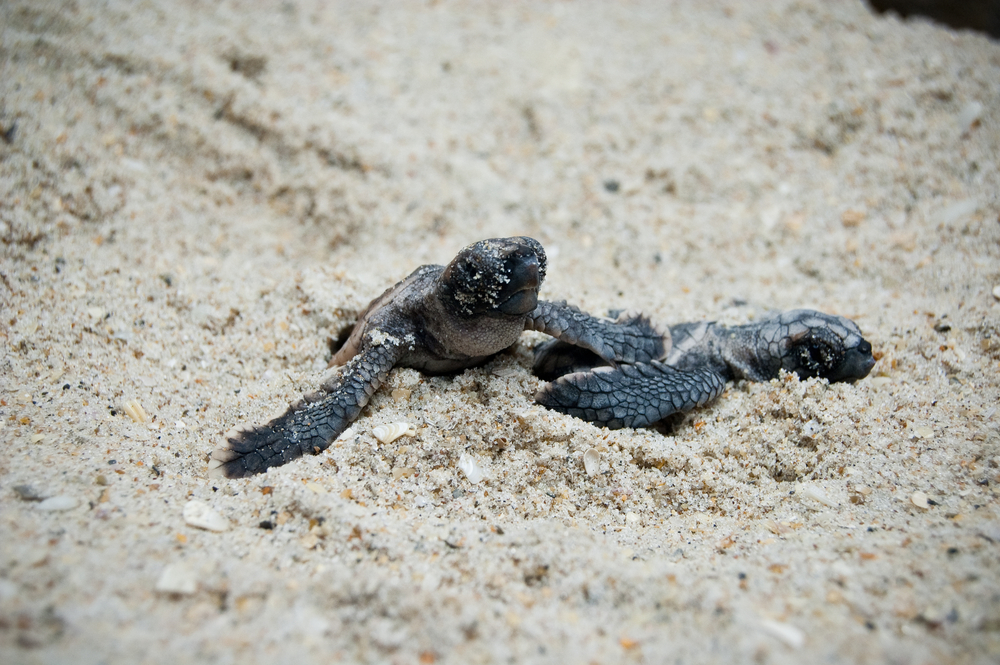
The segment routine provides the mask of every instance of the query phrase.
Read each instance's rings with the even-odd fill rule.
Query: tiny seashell
[[[133,422],[142,423],[147,422],[148,417],[142,406],[138,400],[133,399],[123,403],[123,411],[129,416]]]
[[[463,471],[470,483],[477,484],[483,480],[485,476],[484,472],[478,460],[473,456],[463,452],[458,462],[458,467]]]
[[[806,498],[812,499],[830,507],[836,506],[838,504],[833,500],[819,488],[813,485],[805,484],[799,486],[797,489],[799,496]]]
[[[415,425],[404,422],[398,422],[381,425],[373,428],[372,433],[375,438],[384,444],[388,444],[403,436],[415,436],[416,430]]]
[[[585,470],[588,476],[594,476],[599,473],[600,463],[600,453],[594,448],[590,448],[583,454],[583,461]]]
[[[911,495],[910,500],[913,505],[919,508],[924,509],[929,508],[928,497],[924,492],[920,491],[916,491]]]
[[[191,526],[215,532],[222,532],[228,530],[230,526],[229,522],[206,504],[197,500],[190,500],[185,505],[183,509],[183,516],[185,523]]]

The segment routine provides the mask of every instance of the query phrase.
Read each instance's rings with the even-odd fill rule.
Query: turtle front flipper
[[[554,302],[539,301],[537,307],[527,316],[525,329],[539,331],[550,335],[562,341],[591,351],[608,363],[645,363],[663,356],[669,343],[669,331],[659,329],[647,317],[636,315],[624,315],[616,320],[611,320],[594,317],[564,302]]]
[[[657,361],[635,365],[622,365],[616,368],[598,367],[591,371],[568,374],[542,388],[534,397],[538,403],[554,410],[614,429],[647,426],[677,412],[684,412],[703,405],[721,394],[726,384],[724,377],[710,370],[680,371]]]
[[[260,426],[235,428],[226,434],[222,443],[213,451],[209,465],[209,476],[235,478],[244,477],[263,472],[269,467],[282,465],[307,453],[318,453],[324,450],[349,427],[387,376],[402,352],[399,344],[383,343],[376,346],[370,346],[352,359],[335,380],[323,386],[326,393],[314,393],[305,396],[287,409],[283,414]]]

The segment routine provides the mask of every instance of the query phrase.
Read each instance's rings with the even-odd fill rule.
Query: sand
[[[0,659],[5,663],[540,662],[985,663],[1000,660],[1000,166],[1000,43],[922,21],[873,16],[861,2],[325,3],[23,2],[0,5],[0,347]],[[695,320],[751,321],[771,311],[807,306],[854,318],[880,358],[871,376],[851,386],[785,376],[768,384],[738,384],[670,429],[608,431],[534,406],[531,348],[545,337],[535,333],[485,366],[449,378],[396,370],[353,427],[327,451],[243,481],[209,481],[206,458],[226,429],[265,418],[319,383],[333,341],[373,297],[423,263],[442,263],[477,239],[519,234],[540,239],[551,261],[542,297],[567,300],[593,312],[636,307],[667,323]],[[371,429],[392,422],[412,422],[417,434],[382,445]],[[465,455],[486,477],[474,485],[458,464]],[[599,473],[587,475],[583,455],[599,451]]]

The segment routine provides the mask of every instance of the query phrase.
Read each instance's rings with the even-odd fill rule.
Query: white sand
[[[1000,353],[1000,44],[978,35],[870,15],[860,2],[451,4],[217,3],[20,1],[0,4],[0,127],[10,140],[0,140],[0,345],[0,659],[3,663],[546,662],[973,663],[1000,659],[1000,416],[997,412]],[[537,333],[487,366],[447,379],[396,370],[348,435],[325,452],[248,480],[209,483],[205,459],[223,432],[237,423],[258,423],[318,382],[333,337],[371,298],[424,262],[444,263],[470,241],[515,233],[538,237],[551,257],[543,298],[566,299],[596,313],[623,306],[645,309],[664,322],[705,319],[742,323],[768,310],[807,306],[854,317],[881,357],[871,377],[851,386],[794,379],[731,387],[714,405],[691,414],[669,437],[653,430],[611,432],[534,407],[530,355]],[[183,507],[198,499],[232,524],[224,533],[186,526]],[[416,423],[418,436],[378,445],[370,429],[395,420]],[[457,467],[463,453],[478,459],[488,478],[473,486]],[[601,474],[588,477],[581,457],[591,447],[601,450]],[[152,421],[136,424],[124,411],[136,399]]]

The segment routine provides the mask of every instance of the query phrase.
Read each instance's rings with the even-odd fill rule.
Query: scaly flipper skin
[[[566,414],[615,429],[626,427],[643,427],[659,421],[676,412],[687,411],[705,404],[721,394],[725,387],[725,380],[713,370],[685,372],[656,361],[631,365],[620,365],[617,369],[604,366],[588,371],[565,375],[541,391],[536,398],[543,405]]]
[[[634,364],[647,362],[662,357],[669,346],[669,332],[658,328],[646,317],[629,313],[614,320],[597,318],[563,302],[550,303],[542,301],[528,317],[527,327],[556,337],[552,342],[562,348],[581,348],[593,353],[606,362]]]
[[[326,449],[358,416],[373,394],[385,380],[402,351],[399,345],[384,341],[380,346],[370,346],[350,361],[333,385],[325,386],[326,393],[312,393],[288,408],[284,413],[262,426],[250,428],[235,428],[224,436],[224,443],[213,452],[209,465],[209,474],[213,477],[222,476],[232,478],[244,477],[263,472],[269,467],[282,465],[307,453],[318,453]]]
[[[454,373],[480,364],[515,343],[525,329],[538,330],[591,350],[606,362],[644,362],[663,354],[664,334],[639,316],[629,326],[592,317],[564,303],[538,302],[538,291],[545,275],[546,261],[543,247],[532,238],[518,237],[484,240],[464,248],[447,266],[425,265],[375,299],[363,313],[343,348],[334,355],[330,365],[345,365],[337,379],[321,387],[325,393],[311,393],[265,425],[232,429],[211,455],[209,476],[236,478],[256,474],[305,454],[324,451],[357,417],[394,366],[411,367],[432,374]]]
[[[757,323],[729,328],[715,323],[688,323],[672,326],[665,338],[663,360],[608,368],[591,353],[574,351],[561,342],[551,342],[537,347],[535,372],[546,373],[554,380],[535,395],[537,402],[552,409],[612,428],[644,426],[660,420],[673,413],[686,411],[702,405],[720,394],[727,380],[766,381],[777,377],[781,369],[797,373],[800,378],[820,377],[832,381],[854,381],[867,376],[874,364],[871,345],[863,339],[857,326],[846,318],[808,310],[793,310]]]

